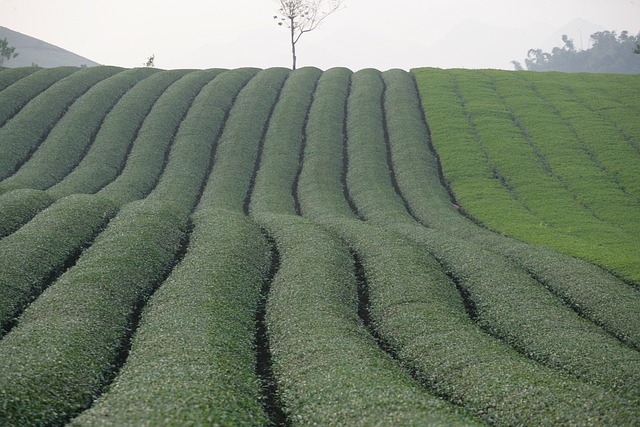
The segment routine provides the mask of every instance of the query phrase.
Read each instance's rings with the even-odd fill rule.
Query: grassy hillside
[[[422,69],[415,71],[436,150],[442,163],[445,181],[467,213],[490,228],[532,243],[542,244],[596,263],[638,283],[640,279],[640,130],[638,126],[640,76],[544,73],[512,73],[508,72]]]
[[[292,71],[285,69],[188,70],[98,68],[2,69],[0,77],[0,418],[10,425],[572,425],[631,425],[640,418],[640,296],[637,266],[638,174],[637,79],[624,77],[423,69],[414,72],[307,68]]]

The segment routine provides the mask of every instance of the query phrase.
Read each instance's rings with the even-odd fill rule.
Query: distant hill
[[[0,39],[6,38],[11,46],[16,48],[15,52],[20,54],[16,57],[4,62],[3,66],[12,68],[35,65],[46,68],[61,66],[81,66],[85,65],[89,67],[101,65],[93,61],[59,47],[35,38],[9,29],[5,27],[0,26]]]

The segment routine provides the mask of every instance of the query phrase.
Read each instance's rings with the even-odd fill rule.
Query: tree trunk
[[[295,30],[295,26],[293,17],[290,18],[291,22],[290,24],[291,34],[292,58],[293,61],[292,68],[294,71],[296,68],[296,49]]]

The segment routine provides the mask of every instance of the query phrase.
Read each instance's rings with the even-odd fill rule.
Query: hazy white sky
[[[385,70],[391,68],[410,68],[419,66],[512,69],[511,60],[523,61],[529,48],[549,49],[561,43],[561,33],[569,33],[577,46],[587,48],[590,34],[598,30],[627,30],[634,35],[640,32],[640,0],[345,0],[345,8],[328,18],[320,28],[303,36],[298,45],[298,66],[313,65],[325,69],[335,66],[345,66],[354,70],[369,67]],[[151,54],[155,54],[157,67],[167,69],[254,66],[262,68],[274,66],[291,66],[287,29],[277,26],[273,18],[279,8],[276,0],[0,0],[0,25],[54,44],[100,63],[128,67],[140,66]]]

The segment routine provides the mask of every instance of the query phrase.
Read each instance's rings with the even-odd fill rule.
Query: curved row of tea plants
[[[107,222],[116,212],[115,206],[107,199],[84,195],[74,195],[64,199],[38,214],[34,219],[14,233],[0,241],[0,335],[4,335],[27,305],[34,299],[61,273],[70,265],[85,246],[100,232]]]
[[[621,398],[609,398],[604,390],[592,388],[525,359],[504,344],[486,335],[467,317],[463,302],[454,286],[440,270],[439,264],[414,243],[377,228],[350,220],[326,220],[323,211],[329,198],[327,194],[318,196],[323,206],[313,202],[314,194],[301,193],[303,211],[338,231],[352,244],[362,260],[369,284],[369,295],[374,326],[400,359],[429,387],[479,415],[497,423],[585,423],[608,420],[616,422],[629,421],[634,415],[633,406]],[[349,187],[386,185],[391,189],[386,162],[378,160],[375,173],[375,149],[358,150],[357,146],[349,150],[350,164],[363,162],[350,171]],[[340,164],[334,153],[326,158],[311,156],[305,158],[304,166],[315,165],[315,170],[331,169],[328,163]],[[365,78],[354,77],[354,93],[360,93],[359,84],[381,85],[369,76]],[[366,213],[375,203],[365,200],[363,204],[355,203],[361,213]],[[398,195],[391,195],[386,199],[378,199],[381,206],[395,203]],[[336,174],[314,176],[315,181],[336,180]],[[334,204],[347,205],[340,193],[334,192]],[[495,388],[495,381],[507,378],[502,387]],[[593,411],[588,413],[582,407],[590,401]],[[516,400],[513,390],[526,390]],[[366,133],[350,132],[351,137],[358,138]],[[308,139],[307,149],[312,150],[313,139]],[[379,96],[371,95],[379,109]],[[419,228],[409,227],[414,234],[420,232]],[[377,212],[378,218],[388,218],[381,212]],[[402,221],[399,214],[390,221]],[[392,217],[394,210],[392,206],[388,211]],[[452,371],[447,366],[459,367]],[[355,99],[349,107],[357,105]],[[355,128],[363,117],[359,116]],[[462,373],[462,366],[469,368]]]
[[[108,161],[118,154],[118,140],[115,133],[124,134],[127,146],[130,146],[134,135],[140,127],[133,118],[139,118],[141,124],[152,105],[144,108],[147,102],[153,103],[161,93],[183,73],[164,72],[162,73],[153,73],[127,92],[103,121],[95,138],[97,149],[92,145],[82,162],[65,179],[48,190],[47,194],[39,193],[30,188],[26,190],[16,190],[0,195],[0,201],[4,215],[0,219],[0,226],[3,232],[0,236],[16,230],[57,199],[77,193],[94,193],[115,177],[119,166]],[[125,150],[117,163],[124,163]],[[50,179],[54,172],[41,173]],[[57,164],[51,165],[55,172]],[[75,147],[76,152],[82,148]],[[131,103],[135,108],[131,109]],[[75,126],[81,126],[81,122]],[[110,170],[111,174],[105,174]]]
[[[295,216],[296,204],[292,192],[299,166],[299,153],[305,139],[306,116],[314,92],[313,107],[309,115],[322,122],[325,118],[317,115],[316,103],[323,104],[328,98],[341,95],[331,90],[332,80],[341,78],[341,70],[327,71],[319,80],[317,90],[313,91],[318,72],[314,69],[301,69],[291,74],[270,120],[251,198],[250,211],[253,217],[274,239],[279,256],[279,267],[273,279],[266,304],[267,328],[280,399],[291,425],[356,425],[425,423],[431,425],[474,425],[473,419],[460,415],[443,401],[428,394],[410,379],[389,356],[380,349],[358,316],[358,300],[355,267],[348,248],[337,236],[311,221]]]
[[[171,135],[184,115],[187,107],[183,104],[190,102],[205,83],[216,75],[204,71],[200,73],[187,73],[180,71],[156,73],[141,81],[124,95],[105,118],[95,138],[94,142],[76,168],[61,181],[47,190],[53,196],[58,198],[77,193],[95,193],[112,181],[120,174],[125,166],[127,156],[134,145],[139,144],[142,129],[156,128],[156,137],[163,141],[168,137],[164,134]]]
[[[34,67],[28,68],[18,68],[4,71],[0,76],[2,77],[0,100],[0,126],[4,125],[9,119],[34,97],[46,89],[59,80],[70,75],[79,69],[72,67],[62,67],[46,69],[42,69],[35,73],[38,69]],[[24,75],[25,70],[29,73]]]
[[[37,148],[75,100],[100,81],[122,71],[122,68],[110,67],[94,67],[80,70],[66,77],[59,80],[44,91],[30,100],[25,106],[0,128],[0,149],[3,154],[0,160],[0,179],[4,179],[14,173],[29,157]]]
[[[41,70],[36,67],[30,67],[10,68],[0,67],[0,91],[3,90],[17,81],[35,72]]]
[[[0,342],[3,363],[0,369],[0,398],[2,402],[2,418],[13,425],[27,425],[60,423],[87,406],[104,387],[116,369],[137,305],[148,296],[170,268],[180,247],[185,231],[184,217],[169,204],[157,203],[153,207],[148,203],[135,202],[122,209],[92,246],[84,251],[76,264],[51,285],[21,315],[16,326]]]
[[[94,85],[84,94],[74,102],[51,130],[35,152],[13,175],[0,183],[0,193],[19,188],[45,189],[56,183],[73,170],[94,141],[97,133],[110,110],[115,106],[118,101],[132,86],[152,73],[144,69],[133,69],[120,72]]]
[[[129,356],[109,390],[89,409],[73,420],[72,425],[129,425],[152,424],[174,425],[223,423],[227,425],[248,424],[260,425],[267,423],[255,372],[255,356],[253,347],[254,319],[261,286],[269,268],[269,248],[259,229],[240,212],[212,210],[208,207],[218,195],[207,190],[193,214],[188,251],[169,277],[152,296],[142,311],[140,324],[133,337]],[[209,170],[222,129],[234,128],[235,115],[227,116],[239,89],[256,71],[248,69],[227,72],[219,76],[199,94],[178,132],[172,159],[183,153],[173,172],[170,163],[163,176],[174,176],[169,185],[160,184],[149,197],[164,199],[173,194],[178,205],[194,203],[195,198],[193,181],[203,179],[195,173]],[[238,96],[238,103],[255,97],[257,85],[249,83]],[[218,177],[212,174],[207,185],[211,185]],[[192,169],[193,164],[201,165]]]
[[[144,119],[140,127],[136,132],[135,139],[131,144],[124,163],[119,166],[117,176],[96,193],[114,200],[121,205],[144,197],[152,191],[162,174],[167,162],[167,156],[171,151],[176,133],[181,123],[185,118],[194,96],[199,92],[204,82],[199,82],[194,86],[187,83],[183,88],[181,77],[185,72],[178,72],[178,74],[169,75],[165,77],[168,81],[162,94],[155,102]],[[235,86],[231,86],[231,90],[236,90]]]
[[[419,227],[411,226],[411,219],[396,194],[390,194],[392,176],[387,167],[386,154],[381,149],[377,152],[364,143],[372,137],[350,131],[350,122],[356,128],[372,129],[381,108],[374,90],[362,92],[369,96],[370,122],[362,116],[347,116],[348,141],[350,157],[350,172],[347,176],[347,183],[357,209],[366,219],[388,226],[402,222],[406,223],[395,227],[427,247],[468,294],[474,305],[478,322],[485,328],[508,342],[522,352],[553,367],[560,368],[580,377],[632,396],[639,395],[640,353],[628,347],[575,313],[531,277],[527,271],[512,265],[502,257],[469,242]],[[383,87],[381,82],[362,81],[354,79],[354,93],[359,94],[358,85]],[[369,191],[352,192],[352,189],[365,189]],[[384,141],[383,130],[379,129],[380,138]],[[594,360],[608,360],[605,365]]]
[[[187,233],[189,213],[198,199],[202,180],[211,162],[205,162],[199,175],[190,166],[191,157],[172,156],[173,152],[168,155],[166,171],[182,171],[163,175],[157,188],[167,185],[180,194],[191,194],[190,201],[183,198],[165,199],[162,192],[151,194],[147,199],[126,204],[95,241],[80,257],[76,265],[65,273],[26,309],[13,330],[0,343],[0,350],[6,363],[0,373],[3,418],[22,424],[59,423],[88,406],[105,387],[118,369],[119,361],[125,354],[130,329],[135,326],[137,310],[171,270]],[[205,153],[194,152],[200,158],[210,158],[211,145],[226,115],[224,109],[230,107],[235,97],[224,97],[234,89],[229,80],[218,85],[224,89],[211,91],[217,102],[213,102],[220,111],[217,128],[199,120],[197,126],[184,128],[184,137],[176,140],[174,147],[190,143],[196,135]],[[251,74],[239,71],[235,80],[241,85],[235,85],[236,93]],[[209,102],[195,99],[192,109],[209,109]],[[40,372],[49,372],[50,379],[43,382]],[[32,352],[34,344],[43,351]]]
[[[541,246],[534,246],[490,232],[477,226],[459,214],[444,187],[439,184],[437,160],[428,147],[429,135],[424,119],[420,115],[418,94],[410,76],[398,71],[390,71],[383,74],[388,86],[386,99],[387,125],[389,132],[393,167],[401,192],[405,196],[411,211],[421,222],[433,228],[476,243],[487,249],[505,255],[521,266],[582,315],[597,323],[616,336],[636,348],[640,347],[640,294],[618,278],[591,264],[553,251]]]
[[[47,285],[74,262],[74,258],[78,256],[82,249],[115,213],[113,202],[100,195],[96,197],[65,197],[42,212],[15,233],[0,241],[0,248],[5,254],[3,261],[9,263],[3,270],[3,292],[8,296],[2,308],[7,310],[2,317],[3,330],[32,298],[36,297]],[[22,201],[33,202],[25,204],[27,208],[19,211],[18,219],[23,220],[32,216],[34,210],[48,205],[52,200],[42,197],[42,193],[18,190]],[[127,193],[129,188],[121,186],[119,198],[126,200],[135,200],[137,196]],[[15,192],[9,192],[2,197],[6,201]],[[113,191],[109,194],[113,200],[117,192]],[[134,174],[141,169],[130,168]],[[174,134],[171,129],[166,139]],[[177,119],[183,118],[183,113]],[[229,82],[224,82],[230,87]]]

